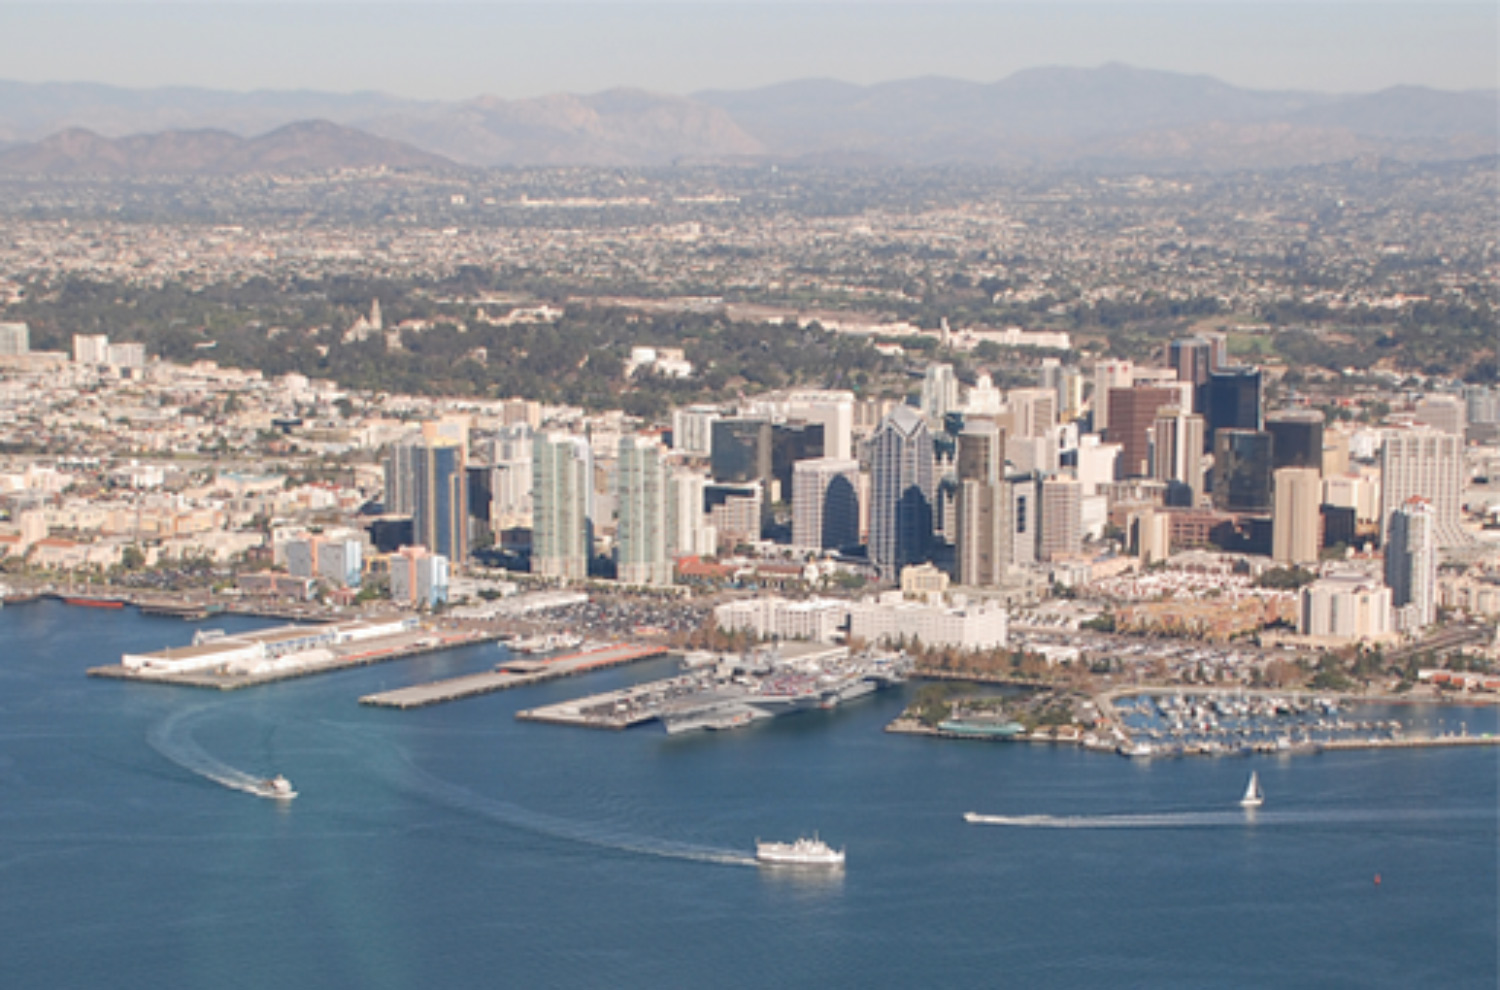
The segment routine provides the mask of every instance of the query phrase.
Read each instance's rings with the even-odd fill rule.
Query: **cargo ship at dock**
[[[123,609],[126,603],[124,599],[86,596],[62,596],[63,604],[74,606],[107,609]]]

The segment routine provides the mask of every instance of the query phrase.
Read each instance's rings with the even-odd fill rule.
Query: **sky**
[[[1403,83],[1451,90],[1500,87],[1500,4],[1347,0],[1304,2],[1074,0],[919,3],[817,0],[800,3],[716,0],[672,4],[628,2],[223,2],[212,0],[23,3],[0,0],[0,79],[16,81],[90,81],[133,87],[183,85],[222,89],[374,90],[411,98],[459,99],[488,94],[514,99],[559,92],[589,93],[623,85],[682,95],[706,88],[741,89],[812,76],[868,84],[934,74],[990,83],[1025,68],[1123,63],[1143,68],[1206,74],[1249,88],[1368,92]]]

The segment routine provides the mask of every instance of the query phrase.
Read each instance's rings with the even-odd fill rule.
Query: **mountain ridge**
[[[94,83],[31,84],[0,81],[0,161],[46,161],[36,145],[74,127],[110,140],[211,130],[253,141],[294,122],[318,118],[362,135],[410,146],[385,164],[414,163],[413,151],[465,166],[634,166],[757,161],[799,163],[975,164],[1002,167],[1045,167],[1103,163],[1120,169],[1279,167],[1374,155],[1416,161],[1471,157],[1500,150],[1500,90],[1444,91],[1413,85],[1355,94],[1246,89],[1205,74],[1190,75],[1108,63],[1095,68],[1036,66],[987,83],[934,75],[863,85],[826,78],[797,79],[743,90],[709,89],[678,96],[623,86],[589,94],[558,93],[516,100],[487,94],[459,101],[413,100],[371,91],[343,94],[303,90],[234,92],[189,87],[131,90]],[[223,168],[311,167],[336,155],[309,150],[249,153],[242,164],[226,151]],[[112,152],[96,147],[101,169],[136,146],[127,144]],[[373,163],[380,157],[366,141],[352,160]],[[148,165],[154,152],[144,145],[137,150]],[[53,148],[60,166],[74,159]],[[304,135],[310,146],[329,139]]]

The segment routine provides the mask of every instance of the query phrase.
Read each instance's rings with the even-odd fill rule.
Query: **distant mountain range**
[[[1144,170],[1276,167],[1381,156],[1414,161],[1468,158],[1500,151],[1500,92],[1448,92],[1407,86],[1361,95],[1246,90],[1213,78],[1110,65],[1095,69],[1035,68],[989,84],[934,77],[862,86],[827,80],[804,80],[746,91],[706,91],[683,97],[621,89],[585,96],[562,94],[518,101],[487,96],[455,102],[405,100],[376,93],[230,92],[183,88],[130,90],[102,85],[0,83],[0,171],[11,173],[247,173],[385,164],[394,167],[545,165],[631,166],[761,161],[917,165],[954,163],[1008,166],[1079,166]]]
[[[291,173],[340,168],[379,166],[402,168],[455,168],[454,163],[411,146],[325,121],[298,121],[250,140],[222,130],[176,130],[109,139],[84,128],[70,128],[36,143],[0,149],[0,173],[119,176],[157,174],[225,174]]]

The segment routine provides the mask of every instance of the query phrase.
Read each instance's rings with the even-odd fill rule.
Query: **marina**
[[[661,656],[667,652],[665,647],[652,645],[617,644],[535,661],[512,661],[501,664],[496,670],[467,675],[363,696],[358,700],[364,705],[402,709],[420,708],[581,674]]]
[[[1423,732],[1388,710],[1386,699],[1361,699],[1337,695],[1256,691],[1172,692],[1135,692],[1100,700],[1113,731],[1102,737],[1117,739],[1116,751],[1130,758],[1306,753],[1333,749],[1402,748],[1438,745],[1492,745],[1500,742],[1493,733],[1469,733],[1467,723],[1460,723],[1457,731]]]

